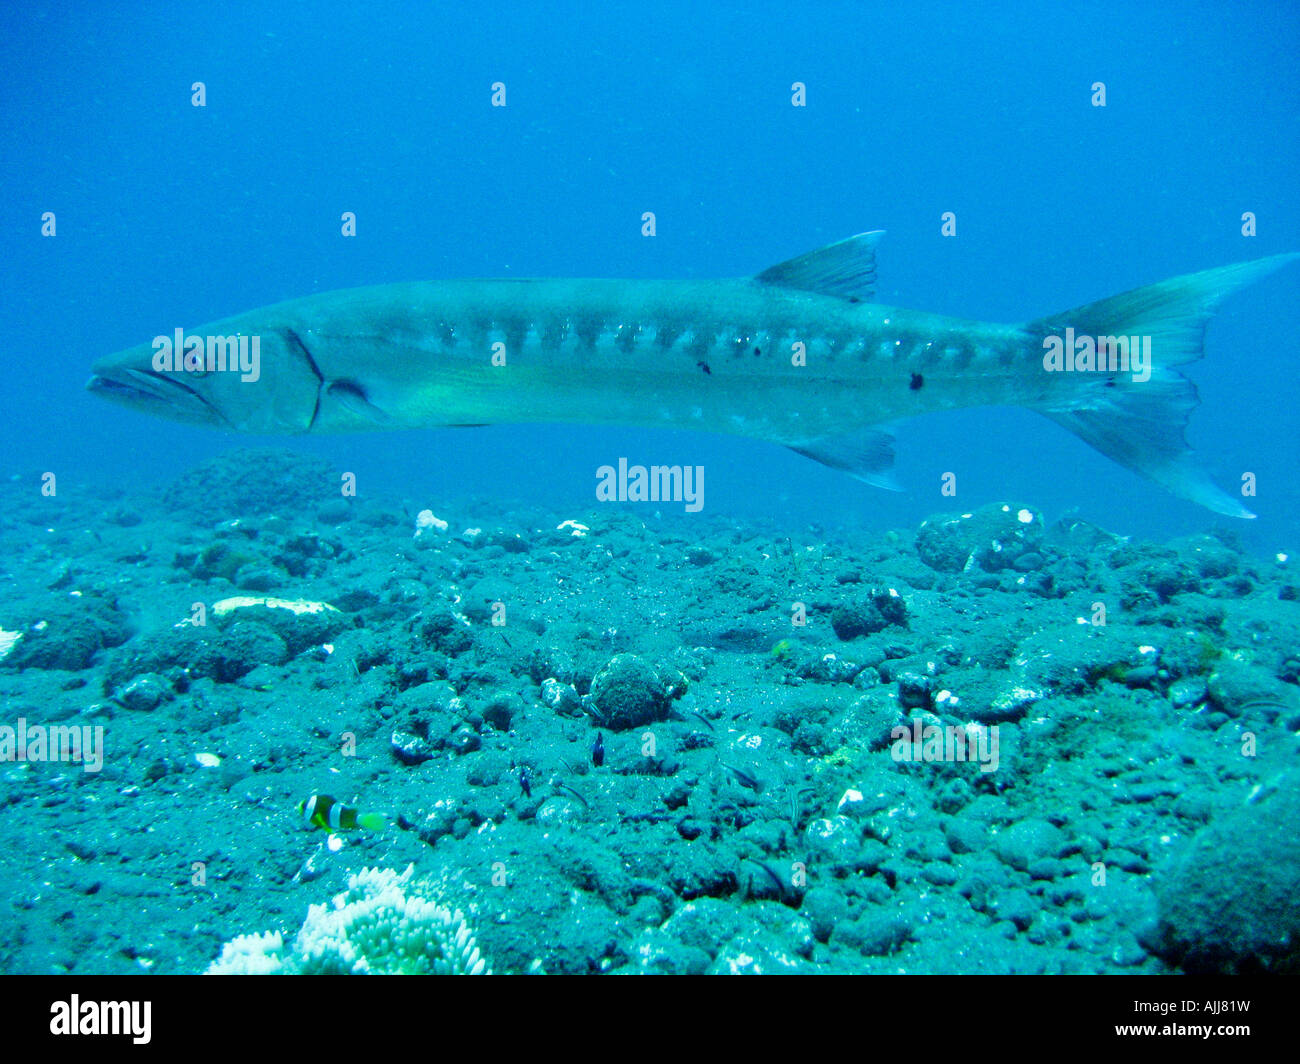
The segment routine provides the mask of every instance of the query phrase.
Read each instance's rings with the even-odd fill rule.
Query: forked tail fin
[[[1246,518],[1255,516],[1237,499],[1219,489],[1192,463],[1184,432],[1189,415],[1198,402],[1196,386],[1174,368],[1202,358],[1205,327],[1221,299],[1300,258],[1300,253],[1288,253],[1173,278],[1029,323],[1026,327],[1038,341],[1060,336],[1065,360],[1077,357],[1065,342],[1066,337],[1100,339],[1093,365],[1086,362],[1070,375],[1078,384],[1036,409],[1113,460],[1156,481],[1175,494],[1224,515]],[[1130,341],[1139,345],[1136,358],[1116,370],[1116,359],[1107,356],[1126,349]],[[1142,351],[1149,351],[1149,378],[1132,369],[1141,363]],[[1109,371],[1095,368],[1109,364]]]

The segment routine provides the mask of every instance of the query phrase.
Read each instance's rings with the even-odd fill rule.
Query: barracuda
[[[1214,487],[1190,461],[1183,430],[1197,399],[1195,387],[1176,368],[1201,357],[1204,327],[1220,298],[1299,258],[1286,254],[1180,277],[1036,321],[1009,325],[969,321],[873,303],[877,231],[810,252],[749,278],[699,281],[567,280],[461,280],[389,285],[323,293],[258,309],[108,357],[95,365],[88,388],[109,399],[168,418],[258,434],[341,432],[532,422],[660,426],[736,434],[777,443],[873,484],[892,487],[893,423],[921,413],[988,405],[1020,405],[1041,412],[1113,459],[1184,497],[1229,516],[1252,517],[1238,500]]]

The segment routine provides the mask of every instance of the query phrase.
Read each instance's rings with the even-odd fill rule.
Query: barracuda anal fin
[[[894,479],[890,471],[895,459],[894,434],[891,426],[877,426],[843,435],[822,438],[797,445],[789,445],[789,449],[824,465],[843,471],[858,480],[886,490],[899,491],[904,490]]]

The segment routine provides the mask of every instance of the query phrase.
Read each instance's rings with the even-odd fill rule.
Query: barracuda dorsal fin
[[[880,488],[896,491],[903,490],[889,472],[895,460],[893,426],[877,426],[842,435],[821,438],[799,445],[787,445],[795,452],[827,466],[844,471],[856,479]]]
[[[883,229],[859,234],[770,267],[757,275],[755,279],[764,284],[797,289],[859,302],[871,301],[874,297],[876,248],[884,233]]]

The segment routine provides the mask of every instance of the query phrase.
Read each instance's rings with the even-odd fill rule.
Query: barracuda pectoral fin
[[[378,428],[390,428],[392,417],[374,403],[362,386],[351,380],[339,379],[328,383],[323,392],[324,398],[331,404],[335,404],[352,417]]]
[[[877,245],[885,232],[879,230],[859,234],[768,268],[755,277],[760,283],[838,297],[855,302],[864,302],[873,300],[876,277],[875,257]]]
[[[892,491],[901,491],[902,487],[893,479],[890,470],[895,460],[894,433],[890,427],[878,426],[846,434],[822,438],[797,445],[788,445],[791,450],[820,463],[845,472],[863,482]]]

